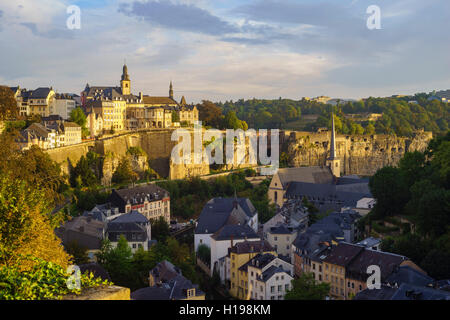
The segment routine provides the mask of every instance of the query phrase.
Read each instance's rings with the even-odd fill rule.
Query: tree
[[[211,252],[210,248],[206,245],[204,244],[200,244],[197,249],[197,257],[201,260],[209,265],[211,260],[211,255],[210,257]]]
[[[70,121],[77,123],[82,129],[82,136],[85,137],[89,135],[89,131],[86,127],[87,119],[85,114],[83,110],[79,107],[78,107],[74,109],[73,109],[70,114]]]
[[[201,104],[197,105],[197,109],[199,110],[199,119],[204,122],[204,125],[209,126],[216,128],[218,128],[221,126],[222,118],[222,111],[220,107],[210,101],[204,100],[203,100]]]
[[[123,157],[118,166],[113,174],[112,178],[112,182],[121,184],[122,183],[129,183],[133,182],[137,180],[138,176],[132,169],[130,161],[127,157]]]
[[[170,234],[170,229],[168,224],[165,219],[161,216],[157,219],[152,219],[151,222],[152,238],[157,240],[159,242],[165,242],[167,238]]]
[[[314,275],[311,273],[303,273],[299,278],[292,280],[292,289],[288,291],[285,295],[285,300],[324,300],[329,293],[330,289],[330,284],[323,282],[324,283],[319,283],[314,279]]]
[[[172,111],[172,123],[177,122],[181,121],[180,120],[179,115],[176,111]]]
[[[11,266],[20,263],[21,269],[30,269],[35,263],[30,260],[23,260],[24,257],[31,256],[55,263],[65,268],[69,263],[70,257],[63,249],[58,238],[54,234],[52,222],[50,214],[51,208],[46,200],[47,198],[45,189],[40,189],[29,184],[25,181],[14,178],[4,174],[0,174],[0,265],[4,265]]]
[[[132,286],[134,282],[133,277],[132,257],[133,257],[132,251],[125,237],[121,235],[116,247],[114,249],[108,239],[103,241],[101,250],[97,255],[98,263],[102,265],[109,274],[112,280],[115,284],[128,287]]]
[[[19,112],[19,111],[15,97],[13,92],[9,87],[5,86],[0,86],[0,121],[2,121],[8,119],[14,119],[18,116]]]
[[[86,248],[80,245],[79,245],[77,241],[70,241],[65,247],[66,252],[71,255],[74,259],[73,262],[77,265],[85,264],[89,262],[89,259]]]
[[[371,192],[377,201],[373,210],[375,215],[380,218],[387,216],[391,216],[402,213],[404,205],[408,202],[408,190],[403,181],[400,169],[388,166],[381,169],[376,172],[375,175],[370,178],[369,185]]]

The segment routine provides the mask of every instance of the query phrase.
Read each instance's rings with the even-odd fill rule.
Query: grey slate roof
[[[235,224],[240,223],[242,224],[247,220],[252,217],[257,213],[256,210],[249,199],[243,198],[213,198],[205,204],[199,217],[197,226],[195,232],[197,234],[209,234],[217,232],[222,227],[227,224]],[[238,205],[235,211],[234,204],[236,200]],[[233,217],[230,217],[233,211]]]
[[[320,184],[301,182],[291,182],[288,187],[286,192],[285,197],[289,199],[296,198],[302,198],[306,196],[309,200],[320,203],[324,203],[329,202],[338,204],[342,207],[343,206],[355,207],[358,200],[359,200],[365,197],[373,197],[370,193],[364,192],[367,188],[367,184],[363,184],[351,185],[353,184],[339,186],[328,184]]]
[[[137,211],[136,210],[132,210],[131,212],[119,216],[110,222],[111,223],[138,223],[145,224],[149,222],[149,220],[143,215]]]
[[[392,296],[396,293],[397,289],[384,284],[382,284],[380,289],[365,289],[356,294],[353,300],[390,300]]]
[[[294,230],[293,229],[288,227],[284,224],[280,224],[276,226],[271,228],[269,232],[272,234],[290,234],[294,232]]]
[[[424,274],[409,266],[400,266],[399,268],[395,269],[393,273],[386,279],[386,282],[395,285],[399,286],[403,283],[420,286],[426,286],[434,282],[434,279]]]
[[[280,168],[277,173],[284,188],[288,183],[296,181],[297,182],[303,182],[319,184],[325,184],[332,183],[334,179],[332,173],[328,167],[313,166],[309,167],[285,168]]]
[[[266,254],[258,254],[249,261],[240,267],[239,270],[248,270],[248,266],[251,266],[257,268],[262,269],[272,261],[277,258],[277,257],[272,254],[268,253],[264,253]]]
[[[262,273],[260,277],[258,277],[258,280],[265,282],[269,280],[271,278],[276,274],[282,272],[282,273],[286,273],[288,274],[281,266],[277,267],[272,265]]]
[[[414,285],[403,283],[394,294],[391,298],[391,300],[450,300],[450,292],[442,290],[437,290],[432,288]]]
[[[165,260],[157,264],[158,265],[149,272],[157,279],[158,285],[137,290],[131,293],[131,300],[179,300],[186,299],[188,289],[195,289],[196,296],[204,295],[204,292],[198,289],[198,285],[196,285],[182,275],[180,270],[170,262]]]
[[[228,240],[230,240],[232,236],[234,240],[238,240],[236,239],[259,239],[259,237],[255,232],[253,229],[246,225],[245,226],[239,225],[225,225],[211,236],[213,238],[217,241]]]

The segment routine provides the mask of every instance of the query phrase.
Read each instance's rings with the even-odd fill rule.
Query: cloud
[[[131,17],[138,17],[151,24],[155,24],[166,28],[200,33],[212,35],[221,35],[238,31],[234,26],[205,10],[190,4],[176,4],[166,0],[157,2],[153,1],[140,2],[136,1],[130,4],[124,3],[119,5],[119,11]]]

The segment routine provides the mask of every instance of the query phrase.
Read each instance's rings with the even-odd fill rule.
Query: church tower
[[[326,161],[326,165],[329,166],[332,173],[335,177],[340,177],[340,161],[336,156],[336,147],[335,132],[334,113],[332,110],[332,129],[331,133],[330,152],[330,156]]]
[[[122,93],[123,95],[127,95],[131,94],[131,82],[128,74],[128,70],[126,64],[124,64],[123,69],[123,73],[121,77],[121,81],[120,81]]]
[[[172,81],[170,83],[169,92],[169,96],[172,100],[173,98],[173,88]]]

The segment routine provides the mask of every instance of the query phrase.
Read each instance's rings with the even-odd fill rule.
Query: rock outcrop
[[[428,132],[417,132],[414,137],[410,138],[387,135],[336,135],[336,148],[337,156],[341,161],[341,175],[348,175],[352,174],[366,176],[372,175],[380,168],[390,165],[395,166],[407,151],[424,151],[432,138],[432,134]],[[291,132],[284,139],[282,150],[287,153],[290,166],[320,166],[325,165],[325,161],[329,154],[330,132],[317,133],[305,132]]]

